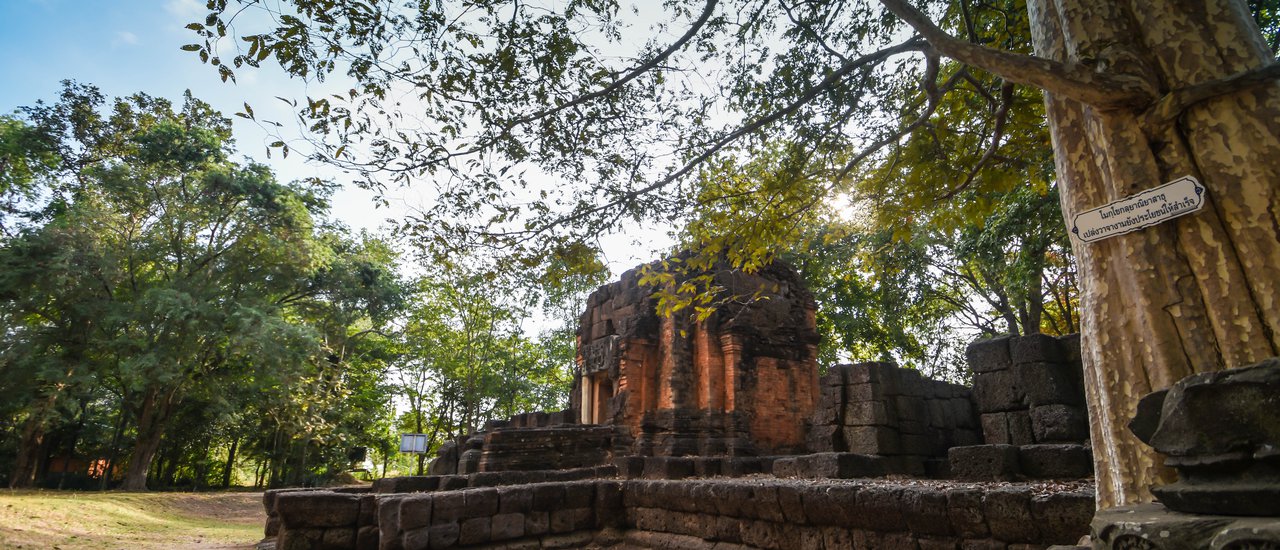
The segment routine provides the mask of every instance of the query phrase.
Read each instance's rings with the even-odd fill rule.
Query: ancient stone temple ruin
[[[1088,532],[1094,509],[1091,460],[1083,418],[1078,339],[1036,335],[980,340],[968,348],[974,386],[937,381],[889,363],[829,365],[819,377],[814,302],[793,269],[779,263],[751,275],[726,270],[713,277],[732,299],[702,322],[656,313],[654,289],[641,286],[637,270],[592,293],[579,328],[576,380],[567,411],[523,413],[441,447],[428,475],[381,479],[369,487],[268,491],[264,501],[269,517],[264,545],[282,549],[559,548],[821,549],[1032,548],[1074,544]]]
[[[692,322],[687,315],[659,316],[653,290],[639,285],[639,269],[626,272],[619,281],[602,287],[590,295],[578,329],[578,374],[570,404],[583,424],[610,424],[624,428],[618,432],[635,456],[696,456],[776,454],[802,451],[805,441],[805,424],[815,408],[817,389],[817,336],[814,301],[792,268],[777,262],[755,274],[721,269],[714,275],[713,284],[722,287],[730,300],[701,322]]]

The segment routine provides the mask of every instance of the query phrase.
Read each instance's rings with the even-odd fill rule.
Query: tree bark
[[[1190,174],[1206,186],[1206,205],[1200,212],[1133,233],[1093,243],[1072,240],[1080,272],[1082,344],[1100,507],[1151,501],[1149,486],[1172,479],[1159,454],[1137,441],[1127,428],[1139,398],[1193,373],[1243,366],[1278,354],[1280,329],[1280,192],[1280,87],[1274,81],[1212,97],[1191,106],[1167,124],[1154,124],[1138,109],[1103,109],[1046,93],[1046,103],[1066,223],[1078,213]],[[1061,62],[1094,64],[1098,69],[1151,79],[1163,94],[1271,64],[1273,60],[1243,1],[1171,0],[1114,3],[1109,0],[1030,0],[1028,6],[1037,55]]]
[[[41,454],[46,448],[46,435],[49,428],[50,418],[54,416],[56,406],[62,395],[62,391],[75,373],[74,367],[66,372],[61,383],[50,384],[47,395],[34,399],[27,419],[23,426],[9,488],[28,488],[34,486],[39,473],[43,466]]]
[[[43,417],[33,412],[24,424],[13,471],[10,477],[9,484],[10,489],[34,487],[39,455],[45,437],[45,423]]]
[[[67,444],[61,470],[59,474],[59,478],[57,489],[61,490],[65,488],[65,483],[76,448],[77,443],[84,428],[88,402],[81,400],[76,422],[70,434],[70,438]]]
[[[226,463],[224,468],[221,485],[223,489],[229,488],[232,480],[232,473],[235,463],[237,449],[238,447],[239,437],[233,436]]]
[[[145,491],[151,463],[159,449],[163,434],[164,425],[173,406],[177,393],[177,389],[162,389],[152,388],[145,392],[142,403],[138,410],[137,437],[121,488],[127,491]]]
[[[123,399],[120,406],[115,430],[109,446],[107,459],[99,485],[99,491],[106,491],[114,472],[119,454],[119,445],[125,429],[127,420],[127,413]]]

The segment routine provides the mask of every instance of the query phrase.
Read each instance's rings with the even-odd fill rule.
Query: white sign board
[[[401,434],[400,452],[405,453],[427,453],[428,438],[427,434]]]
[[[1142,192],[1094,209],[1078,214],[1072,222],[1071,232],[1083,242],[1093,242],[1139,230],[1197,211],[1204,206],[1204,186],[1191,176],[1185,176],[1177,180]]]

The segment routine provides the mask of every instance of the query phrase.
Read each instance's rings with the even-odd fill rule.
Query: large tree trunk
[[[232,435],[233,438],[223,472],[221,487],[225,489],[229,488],[232,480],[232,475],[235,464],[239,438],[238,436]]]
[[[1082,343],[1100,507],[1107,507],[1151,500],[1149,485],[1171,479],[1156,452],[1137,441],[1126,428],[1140,397],[1193,373],[1242,366],[1276,355],[1280,345],[1280,147],[1280,84],[1272,83],[1233,90],[1193,104],[1164,125],[1144,120],[1139,111],[1101,109],[1047,93],[1046,100],[1065,218],[1069,225],[1075,214],[1184,176],[1194,176],[1207,187],[1206,205],[1200,212],[1133,233],[1092,243],[1073,241],[1080,275]],[[1169,0],[1114,2],[1110,0],[1030,0],[1028,4],[1037,55],[1062,61],[1096,65],[1100,70],[1144,78],[1164,94],[1269,64],[1273,59],[1242,0]]]
[[[32,413],[23,424],[22,432],[13,470],[10,477],[9,484],[9,489],[24,488],[29,488],[35,485],[36,472],[39,460],[40,452],[43,447],[45,432],[45,421],[41,414]]]
[[[74,367],[65,373],[61,382],[48,384],[47,395],[34,399],[27,419],[23,424],[13,470],[10,477],[9,488],[29,488],[35,485],[38,472],[42,467],[41,454],[46,448],[46,436],[51,420],[56,414],[55,410],[63,391],[75,373]]]
[[[137,437],[121,488],[127,491],[145,491],[151,464],[160,446],[162,440],[164,424],[174,405],[177,389],[157,389],[153,388],[146,391],[139,409],[137,427]]]

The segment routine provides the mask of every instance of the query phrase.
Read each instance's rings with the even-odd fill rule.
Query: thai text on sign
[[[1192,176],[1185,176],[1171,182],[1079,214],[1075,218],[1072,223],[1071,232],[1084,242],[1093,242],[1139,230],[1197,211],[1204,206],[1204,186]]]

